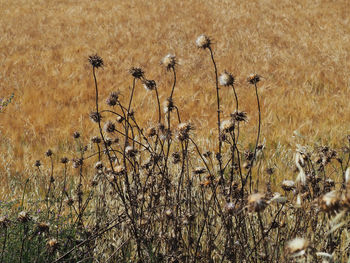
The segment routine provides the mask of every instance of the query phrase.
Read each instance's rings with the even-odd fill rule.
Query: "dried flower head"
[[[127,146],[125,149],[125,154],[129,157],[135,157],[138,151],[131,146]]]
[[[73,158],[72,161],[73,163],[72,164],[73,168],[78,168],[83,165],[83,159],[79,158]]]
[[[104,63],[101,57],[100,57],[96,54],[88,57],[90,58],[88,59],[89,63],[94,67],[92,68],[98,68],[103,67]]]
[[[99,170],[103,168],[104,167],[102,162],[100,161],[98,161],[95,165],[95,169]]]
[[[235,79],[232,74],[227,72],[226,70],[225,72],[220,75],[219,80],[219,84],[222,86],[230,86],[234,85]]]
[[[167,209],[165,212],[165,217],[166,215],[167,219],[172,219],[173,217],[173,211],[171,209]]]
[[[69,198],[65,200],[65,202],[68,206],[72,206],[74,202],[75,201],[71,198]]]
[[[37,224],[37,231],[42,233],[46,233],[44,232],[48,233],[49,232],[50,224],[51,223],[41,222]]]
[[[168,97],[164,104],[164,113],[167,113],[173,111],[174,107],[174,104],[172,98],[169,97],[169,99]]]
[[[114,170],[116,171],[114,172],[118,175],[121,175],[125,173],[125,167],[121,165],[117,165],[119,166],[116,166]]]
[[[69,161],[67,157],[62,157],[61,159],[61,163],[64,164],[68,163],[68,161]]]
[[[52,252],[58,248],[59,244],[57,240],[58,239],[53,238],[47,241],[47,246],[50,251],[51,252]]]
[[[144,72],[141,68],[133,67],[129,70],[129,73],[136,79],[140,79],[144,78]]]
[[[262,211],[266,208],[267,204],[266,202],[265,195],[261,193],[255,193],[248,196],[248,210],[251,212],[258,212]]]
[[[102,118],[100,113],[96,112],[91,112],[89,115],[89,116],[92,121],[97,123],[101,121]]]
[[[118,123],[122,123],[124,121],[124,117],[120,116],[119,115],[116,119],[116,120]]]
[[[210,38],[203,34],[198,37],[197,37],[196,41],[196,45],[198,48],[207,49],[205,48],[210,48],[211,44],[211,42]]]
[[[174,152],[172,155],[172,160],[173,164],[176,164],[180,162],[181,161],[181,157],[179,153],[178,152]]]
[[[221,131],[225,133],[228,133],[234,130],[235,124],[233,120],[231,119],[226,119],[228,120],[223,120],[221,123]]]
[[[290,254],[294,254],[299,253],[307,249],[308,247],[308,241],[304,238],[297,237],[288,242],[286,247],[288,251]]]
[[[109,121],[107,122],[106,122],[104,126],[104,130],[108,133],[113,133],[115,130],[115,124],[113,122]]]
[[[320,200],[320,208],[324,211],[332,214],[336,212],[338,212],[341,207],[341,202],[339,194],[338,195],[337,191],[332,191],[323,195]]]
[[[95,136],[91,138],[91,142],[94,143],[98,144],[101,143],[101,138],[97,136]]]
[[[151,127],[147,129],[146,134],[147,137],[152,137],[156,135],[157,133],[156,128],[155,127]]]
[[[260,80],[261,76],[257,74],[253,74],[255,73],[252,74],[251,73],[247,79],[248,83],[253,84],[251,85],[257,84]]]
[[[236,205],[232,202],[228,202],[225,206],[226,211],[228,214],[232,214],[234,213],[236,209]]]
[[[198,175],[204,174],[207,170],[206,168],[202,167],[197,167],[193,170],[193,174]]]
[[[27,222],[31,219],[29,214],[25,211],[21,211],[18,215],[17,220],[22,223],[26,223]]]
[[[180,141],[183,141],[189,138],[189,133],[193,128],[193,126],[188,122],[184,123],[180,123],[177,128],[177,136]]]
[[[175,68],[175,66],[177,63],[175,55],[169,54],[168,54],[162,59],[161,64],[163,64],[165,66],[167,70],[170,70]]]
[[[295,189],[295,182],[291,180],[284,180],[281,185],[282,189],[286,191],[293,191],[291,190]]]
[[[0,219],[0,229],[3,228],[7,228],[10,222],[10,220],[5,216],[1,216]]]
[[[156,89],[156,82],[153,80],[149,80],[145,79],[143,82],[143,85],[146,90],[151,91]]]
[[[48,157],[52,156],[53,153],[51,149],[48,149],[45,154],[47,157]]]
[[[246,122],[248,118],[247,117],[247,113],[242,111],[235,111],[235,112],[231,114],[232,119],[238,122]]]
[[[34,165],[37,167],[40,167],[41,165],[41,164],[40,160],[36,160]]]

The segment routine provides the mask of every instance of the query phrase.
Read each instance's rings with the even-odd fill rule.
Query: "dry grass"
[[[14,102],[0,118],[1,151],[6,152],[3,163],[14,174],[22,176],[26,163],[31,163],[49,147],[53,147],[57,152],[71,150],[67,140],[75,130],[83,131],[83,136],[90,133],[92,128],[87,113],[93,109],[93,81],[88,71],[87,56],[96,52],[104,58],[106,66],[99,78],[102,96],[106,97],[109,92],[118,89],[127,94],[130,81],[127,70],[132,66],[142,66],[148,76],[158,82],[161,100],[164,101],[170,89],[171,79],[159,65],[160,59],[167,53],[174,53],[179,59],[178,71],[180,76],[174,98],[181,107],[184,118],[192,120],[197,128],[197,133],[201,134],[201,127],[211,127],[215,135],[215,91],[213,86],[214,76],[207,70],[210,66],[210,60],[195,48],[194,42],[197,35],[205,33],[214,38],[216,58],[219,62],[219,73],[226,69],[237,76],[237,90],[242,109],[248,112],[250,122],[256,123],[257,117],[254,90],[248,90],[245,79],[250,72],[259,72],[264,78],[260,92],[262,98],[263,118],[262,136],[274,148],[280,143],[286,147],[295,146],[295,141],[336,144],[349,132],[350,110],[348,100],[350,93],[349,84],[349,30],[348,21],[349,1],[244,1],[161,1],[69,1],[19,0],[7,1],[1,0],[1,72],[0,95],[15,93]],[[156,121],[156,109],[149,94],[142,90],[136,94],[134,103],[136,112],[146,122],[151,119]],[[223,97],[224,116],[233,111],[232,95]],[[256,133],[256,125],[242,127],[248,139]],[[293,137],[293,131],[298,131],[305,139]]]

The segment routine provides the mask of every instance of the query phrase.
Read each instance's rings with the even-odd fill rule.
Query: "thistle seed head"
[[[144,72],[141,68],[133,67],[129,70],[129,73],[136,79],[143,79],[144,77]]]
[[[238,122],[247,122],[247,113],[242,111],[235,111],[235,112],[231,114],[232,119]]]
[[[175,66],[177,63],[175,55],[171,54],[166,55],[163,59],[162,58],[161,64],[165,66],[168,71],[175,68]]]
[[[47,241],[47,245],[48,249],[52,252],[56,250],[58,248],[59,244],[57,240],[58,239],[53,238]]]
[[[109,121],[107,122],[106,122],[104,126],[104,130],[108,133],[113,133],[115,130],[115,124],[113,122]]]
[[[287,249],[290,254],[295,254],[300,252],[308,248],[308,241],[304,238],[297,237],[292,240],[290,240],[287,244]]]
[[[196,46],[199,48],[203,49],[210,48],[211,44],[211,42],[210,38],[203,34],[198,37],[197,36],[196,42]]]
[[[248,210],[251,212],[260,212],[264,210],[266,208],[267,204],[265,199],[265,195],[261,193],[255,193],[248,196]]]
[[[95,169],[99,170],[103,168],[104,167],[102,162],[100,161],[95,164]]]
[[[331,191],[323,195],[320,200],[320,206],[322,210],[328,213],[334,214],[334,213],[338,212],[341,207],[341,202],[339,194],[335,191]]]
[[[225,72],[220,75],[219,80],[219,84],[222,86],[230,86],[234,85],[235,79],[232,74],[227,72],[226,70]]]
[[[22,223],[26,223],[27,222],[31,220],[29,219],[31,219],[29,214],[27,214],[29,213],[25,211],[21,211],[18,215],[17,220]]]
[[[34,165],[37,167],[40,167],[41,165],[41,164],[40,160],[36,160]]]
[[[188,123],[181,123],[178,125],[178,129],[177,133],[178,132],[177,136],[180,141],[183,141],[189,138],[189,133],[193,128],[191,124],[191,123],[186,122]]]
[[[62,159],[61,157],[61,163],[64,164],[68,163],[68,161],[69,161],[67,157],[63,157]]]
[[[208,170],[206,168],[202,167],[197,167],[193,170],[193,174],[195,175],[199,175],[203,174]]]
[[[248,83],[252,84],[253,85],[257,84],[260,80],[261,76],[257,74],[253,74],[255,73],[252,74],[251,73],[247,79]]]
[[[235,124],[233,120],[231,119],[226,119],[228,120],[223,120],[221,123],[221,131],[225,133],[228,133],[234,130]]]
[[[156,88],[156,82],[153,80],[144,80],[143,83],[144,88],[149,91],[155,90]]]
[[[281,185],[282,189],[286,191],[291,191],[295,189],[295,182],[291,180],[284,180]]]
[[[97,123],[101,121],[102,118],[100,113],[96,112],[91,112],[89,115],[89,116],[92,121]]]
[[[48,149],[45,154],[47,157],[48,157],[52,156],[53,153],[51,149]]]
[[[88,59],[89,63],[94,67],[92,68],[98,68],[103,67],[104,63],[101,57],[100,57],[96,54],[88,57],[90,58]]]
[[[98,144],[101,143],[101,138],[97,136],[95,136],[91,138],[91,142],[94,143]]]
[[[125,149],[125,154],[129,157],[135,157],[138,151],[131,146],[127,146]]]
[[[10,220],[5,216],[1,216],[0,219],[0,229],[5,228],[7,228],[10,222]]]

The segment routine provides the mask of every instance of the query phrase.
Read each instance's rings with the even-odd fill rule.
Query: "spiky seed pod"
[[[248,196],[248,210],[251,212],[260,212],[264,210],[266,208],[267,204],[265,197],[265,195],[261,193],[255,193]]]
[[[286,191],[291,191],[295,189],[295,182],[291,180],[284,180],[281,185],[282,189]]]
[[[189,124],[188,122],[186,123],[180,123],[177,128],[177,136],[180,141],[183,141],[189,138],[189,133],[193,128],[193,127],[190,122]]]
[[[40,160],[36,160],[34,165],[37,167],[40,167],[41,165],[41,164]]]
[[[235,112],[231,114],[232,119],[238,122],[247,122],[248,119],[247,114],[246,112],[240,111],[235,111]]]
[[[151,127],[147,129],[146,134],[147,137],[152,137],[156,135],[157,133],[156,128],[155,127]]]
[[[162,59],[161,64],[165,66],[168,71],[175,68],[176,63],[177,65],[176,56],[172,54],[168,54]]]
[[[306,250],[308,247],[308,241],[304,238],[297,237],[292,240],[289,241],[286,246],[288,252],[293,255],[294,253],[294,255],[301,252]]]
[[[95,164],[95,169],[99,170],[103,168],[104,166],[102,162],[100,161]]]
[[[341,202],[339,194],[335,191],[331,191],[323,195],[320,200],[319,204],[321,209],[326,212],[329,213],[333,214],[337,212],[338,212],[341,207]]]
[[[173,211],[170,209],[169,209],[165,211],[165,215],[167,219],[173,219],[174,215],[173,216]]]
[[[196,42],[196,46],[199,48],[203,49],[210,48],[211,44],[211,42],[210,38],[203,34],[198,37],[197,36]]]
[[[41,222],[37,224],[37,232],[43,233],[47,233],[49,232],[50,224],[51,223]]]
[[[174,152],[173,154],[172,152],[172,160],[173,164],[176,164],[180,162],[181,161],[181,157],[179,153],[178,152]]]
[[[144,71],[140,68],[136,67],[132,67],[129,71],[130,74],[136,79],[143,79],[144,77]]]
[[[89,115],[90,119],[94,122],[99,123],[97,122],[101,121],[102,118],[100,113],[96,112],[91,112]]]
[[[219,84],[222,86],[230,86],[234,85],[235,79],[232,74],[226,71],[220,75],[219,80]]]
[[[18,215],[17,220],[22,223],[26,223],[27,222],[31,220],[29,219],[31,219],[29,214],[27,214],[29,213],[25,211],[21,211]]]
[[[107,137],[106,139],[105,137],[105,142],[108,147],[112,145],[113,144],[113,140],[112,139]]]
[[[99,57],[96,53],[95,55],[89,56],[89,59],[88,60],[91,65],[95,68],[98,68],[103,67],[104,63],[101,57]]]
[[[48,149],[45,154],[47,157],[48,157],[52,156],[53,153],[51,149]]]
[[[231,119],[226,119],[228,120],[223,120],[221,123],[221,131],[225,133],[228,133],[234,130],[235,124],[233,120]]]
[[[252,84],[253,85],[257,84],[260,80],[261,76],[257,74],[253,74],[255,73],[252,74],[251,73],[247,79],[248,83]]]
[[[156,82],[153,80],[147,80],[147,79],[143,81],[143,85],[146,90],[151,91],[156,89]]]
[[[5,228],[7,228],[10,222],[10,220],[5,216],[1,216],[0,219],[0,229]]]
[[[94,143],[98,144],[101,143],[101,138],[97,136],[95,136],[91,138],[91,142]]]
[[[65,200],[65,202],[68,206],[72,206],[74,204],[74,200],[71,198],[69,198]]]
[[[119,165],[115,167],[115,172],[117,175],[121,175],[125,173],[125,167],[121,165]]]
[[[79,158],[73,158],[72,160],[72,164],[73,168],[78,168],[83,165],[83,159]]]
[[[129,157],[135,157],[138,151],[131,146],[127,146],[125,149],[125,154]]]
[[[199,175],[203,174],[208,170],[206,168],[202,167],[197,167],[193,170],[193,174],[195,175]]]
[[[104,130],[108,133],[113,133],[115,130],[115,124],[113,122],[109,121],[107,122],[106,122],[104,126]]]
[[[228,214],[232,214],[234,213],[236,209],[236,205],[232,202],[230,202],[225,205],[225,209]]]
[[[119,115],[116,119],[118,123],[122,123],[124,121],[124,117],[120,116]]]
[[[49,240],[48,239],[47,244],[48,250],[51,252],[55,251],[59,246],[59,241],[58,243],[57,239],[53,238]]]
[[[174,108],[174,104],[172,98],[167,98],[167,99],[164,103],[164,113],[172,112]]]

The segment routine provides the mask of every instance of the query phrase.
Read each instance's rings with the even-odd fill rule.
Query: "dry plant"
[[[212,147],[207,150],[202,137],[197,134],[196,125],[183,115],[182,105],[173,98],[178,91],[177,73],[180,66],[176,55],[168,54],[160,61],[165,70],[164,78],[171,78],[167,90],[168,94],[162,112],[157,82],[148,77],[142,67],[133,67],[129,70],[131,87],[129,96],[120,90],[112,91],[102,107],[100,93],[106,61],[96,54],[88,58],[93,81],[88,92],[94,94],[94,104],[90,106],[90,121],[96,128],[73,132],[74,149],[72,158],[60,157],[54,149],[45,151],[45,161],[37,160],[27,179],[23,180],[17,200],[1,203],[0,235],[1,251],[0,262],[225,262],[349,262],[350,258],[348,254],[350,239],[348,230],[350,205],[350,136],[346,137],[340,151],[328,146],[311,147],[298,145],[295,151],[294,166],[297,174],[294,181],[286,176],[279,186],[272,181],[278,166],[272,167],[270,162],[275,158],[281,158],[282,150],[278,150],[269,158],[265,157],[266,142],[261,142],[261,125],[264,121],[259,95],[261,76],[257,74],[250,74],[245,84],[246,92],[255,94],[258,117],[256,125],[256,138],[250,143],[243,140],[245,135],[242,128],[250,115],[239,109],[245,107],[235,89],[235,77],[225,69],[220,75],[213,42],[207,35],[200,35],[196,41],[196,46],[207,51],[213,65],[214,80],[210,91],[215,99],[217,131],[214,137],[208,137]],[[157,114],[157,123],[144,125],[137,117],[135,96],[152,97],[154,102],[148,106]],[[231,112],[226,119],[221,111],[228,106]],[[89,133],[90,141],[85,140],[81,133]]]

